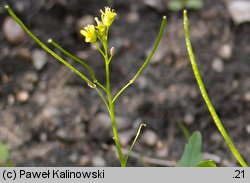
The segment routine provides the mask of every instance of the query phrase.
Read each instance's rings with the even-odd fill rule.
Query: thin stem
[[[110,111],[110,115],[112,126],[114,137],[115,142],[119,158],[121,166],[123,167],[127,166],[126,165],[124,161],[124,157],[121,148],[120,141],[117,128],[116,119],[115,115],[114,104],[112,101],[111,91],[110,82],[110,70],[109,65],[108,50],[108,46],[107,41],[106,39],[103,43],[104,49],[105,68],[106,74],[106,90],[109,106]],[[108,35],[108,32],[107,33]]]
[[[98,85],[100,87],[106,92],[106,88],[97,80],[94,72],[88,64],[87,64],[81,59],[73,55],[61,47],[61,46],[51,39],[49,39],[48,42],[49,43],[51,44],[58,49],[64,54],[68,57],[79,63],[88,70],[89,73],[94,83]]]
[[[79,71],[71,65],[66,61],[63,59],[50,49],[35,36],[22,22],[15,14],[12,10],[8,5],[5,5],[5,7],[9,13],[12,18],[18,23],[29,36],[36,42],[47,52],[55,58],[66,66],[79,76],[85,81],[87,82],[88,86],[96,90],[99,95],[105,104],[110,114],[110,111],[106,100],[102,94],[93,82],[92,82],[85,76]]]
[[[85,63],[86,62],[81,59],[73,55],[64,49],[57,43],[51,39],[49,39],[48,42],[49,43],[58,49],[64,54],[68,57],[79,63],[88,70],[88,71],[90,75],[94,82],[95,79],[96,81],[96,78],[94,72],[89,65]]]
[[[105,54],[104,53],[98,44],[99,43],[95,43],[95,45],[98,50],[102,55],[104,58],[105,56]]]
[[[136,135],[130,148],[129,149],[125,158],[125,165],[127,163],[128,159],[133,148],[140,134],[142,127],[146,127],[146,124],[141,124],[139,127],[139,128]]]
[[[97,80],[94,80],[94,83],[98,85],[100,87],[106,92],[107,92],[106,88]]]
[[[144,62],[142,66],[141,66],[139,70],[131,80],[117,93],[113,100],[114,103],[118,97],[132,84],[136,81],[136,80],[141,74],[144,70],[145,68],[148,64],[151,59],[156,51],[157,48],[162,37],[164,30],[164,29],[166,25],[166,16],[164,16],[162,21],[159,33],[153,48],[151,52],[147,58]]]
[[[85,76],[71,65],[66,61],[63,59],[50,49],[35,36],[22,22],[15,14],[12,10],[8,5],[5,5],[5,9],[7,9],[7,10],[10,15],[23,29],[32,39],[36,42],[47,52],[55,58],[66,66],[74,72],[79,76],[85,81],[86,81],[89,86],[93,88],[95,87],[95,84],[92,82]]]
[[[203,98],[207,106],[216,125],[221,134],[228,145],[233,154],[243,168],[248,166],[234,145],[232,141],[228,135],[219,118],[211,102],[207,93],[204,85],[200,75],[199,71],[193,51],[190,39],[189,31],[188,26],[188,21],[187,12],[185,9],[183,14],[184,18],[184,27],[186,42],[187,49],[190,59],[192,67],[196,80],[198,84]]]
[[[111,115],[111,112],[108,104],[105,98],[98,88],[97,87],[93,88],[95,89],[100,97],[103,101],[110,115]]]

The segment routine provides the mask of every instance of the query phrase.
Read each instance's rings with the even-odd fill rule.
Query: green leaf
[[[197,165],[195,166],[197,167],[217,167],[216,163],[214,161],[210,160],[206,160],[201,162]]]
[[[6,163],[7,159],[8,161],[9,155],[8,148],[6,144],[0,142],[0,164],[2,164]]]
[[[189,139],[187,144],[185,144],[185,148],[181,158],[177,165],[179,167],[194,167],[201,162],[201,151],[202,137],[200,133],[201,132],[195,131],[191,136]]]
[[[178,11],[183,9],[184,8],[183,3],[179,0],[173,0],[168,3],[168,8],[172,11]]]
[[[201,9],[203,6],[203,0],[188,0],[186,4],[186,7],[190,9]]]

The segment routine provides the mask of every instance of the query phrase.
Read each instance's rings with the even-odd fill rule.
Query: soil
[[[117,93],[134,75],[143,63],[156,38],[163,14],[167,16],[167,26],[157,54],[138,80],[116,101],[116,113],[118,117],[120,131],[124,149],[128,149],[140,123],[146,123],[147,127],[143,129],[141,136],[134,149],[134,156],[129,159],[128,166],[164,166],[158,160],[167,166],[171,166],[180,159],[186,139],[178,123],[183,123],[190,132],[197,130],[201,132],[203,139],[202,149],[204,158],[210,158],[217,162],[219,166],[237,166],[238,164],[220,135],[208,111],[197,86],[186,50],[183,29],[182,12],[173,12],[169,10],[158,11],[145,5],[142,1],[129,0],[125,1],[116,1],[112,6],[119,15],[113,24],[110,33],[110,45],[116,48],[111,71],[113,94]],[[41,48],[27,35],[22,43],[14,44],[9,43],[3,34],[1,27],[0,44],[0,140],[8,144],[10,152],[10,160],[17,166],[119,166],[119,162],[113,147],[112,131],[105,107],[95,91],[89,87],[77,76],[50,56],[46,55],[46,65],[40,70],[35,69],[31,58],[34,51]],[[227,10],[226,3],[222,1],[212,0],[204,0],[204,7],[200,10],[189,10],[190,31],[194,50],[200,70],[209,95],[226,129],[247,162],[250,163],[250,134],[249,130],[250,108],[250,23],[245,23],[238,25],[234,24]],[[17,1],[11,0],[7,2],[12,7],[22,21],[33,31],[36,36],[46,43],[48,38],[52,38],[68,51],[84,59],[93,67],[98,79],[101,83],[105,82],[103,62],[97,50],[85,43],[83,37],[79,33],[79,22],[99,15],[99,10],[108,5],[106,1],[90,0],[29,0]],[[0,27],[8,15],[1,6],[0,13]],[[72,60],[65,58],[81,71],[87,72]],[[230,48],[228,53],[223,54],[223,46]],[[148,162],[146,157],[155,158]],[[61,55],[60,51],[55,52]]]

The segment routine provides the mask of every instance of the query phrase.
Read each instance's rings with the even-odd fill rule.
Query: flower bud
[[[102,22],[105,26],[109,27],[113,22],[117,15],[114,11],[115,10],[111,10],[111,8],[107,7],[105,7],[105,12],[104,12],[101,10],[100,9]]]
[[[111,47],[110,52],[111,55],[113,56],[115,52],[115,48],[113,47]]]

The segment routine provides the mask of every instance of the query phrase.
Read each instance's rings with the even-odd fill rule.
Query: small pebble
[[[120,142],[123,147],[127,146],[130,141],[135,134],[133,130],[127,130],[129,131],[124,131],[119,133]]]
[[[56,132],[56,136],[61,139],[65,139],[64,140],[66,139],[67,141],[68,137],[68,134],[66,130],[62,128],[62,129],[57,130]]]
[[[111,128],[111,124],[109,115],[108,115],[104,113],[100,113],[98,114],[91,120],[89,128],[90,133],[96,133],[100,130],[106,130]]]
[[[229,1],[227,5],[229,10],[229,12],[233,20],[236,24],[238,24],[246,22],[250,22],[250,1],[244,0],[236,0],[238,1],[232,0],[234,1]]]
[[[32,72],[27,72],[24,74],[24,78],[23,79],[28,82],[34,83],[34,82],[38,81],[38,76],[36,72],[34,72],[30,71]]]
[[[224,64],[222,60],[218,58],[217,58],[213,60],[212,65],[212,69],[216,72],[221,73],[224,69]]]
[[[140,90],[144,90],[148,88],[149,86],[149,82],[150,82],[147,77],[143,76],[140,77],[136,80],[138,81],[136,81]]]
[[[14,44],[18,44],[22,43],[25,39],[26,34],[25,33],[18,23],[10,17],[8,17],[10,16],[6,17],[3,23],[3,32],[6,38],[9,42]]]
[[[34,92],[33,98],[35,102],[38,106],[41,106],[45,104],[47,100],[47,95],[41,92],[36,92],[35,94]]]
[[[10,105],[13,105],[15,101],[15,97],[12,95],[8,95],[8,99],[7,97],[8,101],[9,106]]]
[[[129,12],[126,17],[127,22],[128,22],[132,24],[138,23],[140,19],[138,12],[134,11],[130,12]]]
[[[249,102],[250,102],[250,91],[249,91],[245,93],[243,97],[244,101]]]
[[[229,44],[226,44],[222,45],[222,46],[219,51],[219,55],[222,56],[220,57],[226,60],[230,59],[232,55],[232,46]]]
[[[46,118],[51,119],[56,117],[60,115],[61,114],[60,110],[56,107],[47,106],[43,111],[43,116]]]
[[[80,158],[79,162],[80,166],[89,166],[89,165],[91,161],[90,157],[87,155],[85,155],[81,157]]]
[[[164,1],[160,0],[143,0],[143,2],[145,5],[155,9],[159,12],[161,12],[165,10],[166,8],[166,3]]]
[[[100,156],[94,156],[92,159],[92,163],[94,167],[105,167],[106,165],[106,161]]]
[[[76,27],[77,25],[77,30],[79,30],[79,31],[88,25],[91,25],[95,23],[94,17],[91,15],[85,15],[83,16],[77,20],[76,25],[77,23]]]
[[[78,161],[78,157],[79,158],[77,153],[72,153],[69,157],[69,161],[73,162],[74,163]]]
[[[130,122],[127,118],[121,117],[117,116],[119,117],[116,117],[117,129],[120,131],[122,131],[130,128],[131,127],[131,123]]]
[[[249,135],[250,133],[250,124],[246,126],[246,130]]]
[[[26,91],[21,91],[17,93],[16,97],[17,101],[18,101],[22,103],[24,103],[28,101],[29,97],[29,93]]]
[[[156,145],[157,141],[158,138],[156,133],[154,131],[150,130],[145,130],[145,131],[142,135],[140,139],[140,141],[146,145],[151,146],[152,146]]]
[[[164,158],[166,158],[168,156],[169,152],[169,150],[166,144],[165,144],[161,141],[157,141],[156,147],[157,147],[155,152],[156,152],[157,157]]]
[[[29,49],[27,48],[20,48],[17,53],[17,56],[22,59],[26,61],[27,59],[27,61],[31,60],[31,53]]]
[[[190,125],[193,124],[193,123],[195,119],[194,120],[194,115],[193,115],[189,113],[188,113],[186,114],[185,114],[184,118],[184,122],[186,125]]]
[[[222,161],[221,157],[218,156],[214,154],[208,153],[206,153],[206,152],[202,154],[202,159],[211,159],[212,160],[216,163],[220,163]]]
[[[210,138],[212,142],[217,143],[221,143],[223,140],[220,134],[216,132],[215,132],[211,134]]]
[[[47,55],[44,51],[36,49],[36,51],[35,49],[32,53],[32,59],[34,68],[39,71],[42,70],[45,65],[46,65],[47,61]]]
[[[46,133],[44,132],[40,133],[40,134],[39,138],[41,142],[43,142],[47,141],[48,137]]]

